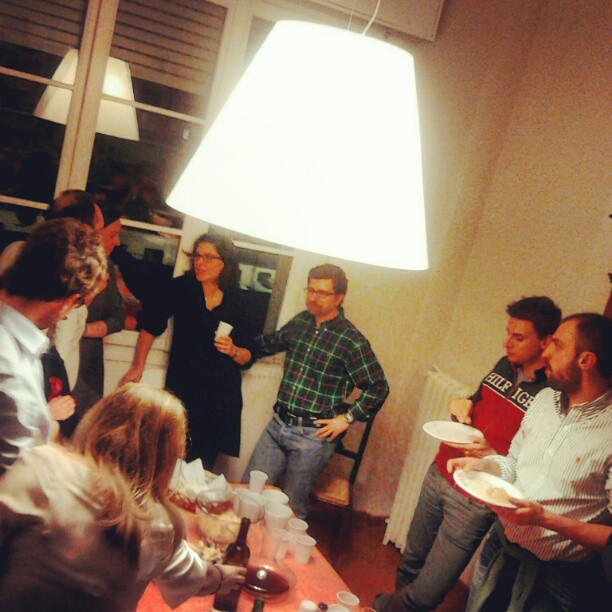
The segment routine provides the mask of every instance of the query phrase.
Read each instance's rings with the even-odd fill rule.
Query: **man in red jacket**
[[[542,353],[561,319],[561,310],[548,297],[528,297],[509,304],[506,310],[509,317],[504,345],[506,353],[483,380],[473,397],[451,401],[450,410],[452,418],[479,429],[485,436],[480,442],[458,445],[443,443],[424,480],[419,499],[409,531],[403,558],[397,570],[395,593],[377,595],[373,607],[379,612],[409,610],[430,610],[439,605],[458,579],[495,518],[493,511],[471,499],[456,486],[446,467],[448,459],[465,456],[483,457],[490,454],[505,455],[526,411],[536,394],[547,385]]]

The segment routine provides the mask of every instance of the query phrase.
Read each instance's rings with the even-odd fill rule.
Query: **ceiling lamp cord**
[[[381,2],[381,0],[378,0],[374,13],[365,27],[361,35],[365,35],[368,31],[375,20],[377,16]]]

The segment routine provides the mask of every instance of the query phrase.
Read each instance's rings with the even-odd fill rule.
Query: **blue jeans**
[[[407,610],[430,610],[436,608],[455,584],[484,536],[489,529],[495,516],[493,512],[456,491],[440,472],[436,464],[432,463],[425,477],[416,509],[410,526],[403,558],[397,570],[395,593],[378,595],[372,606],[379,612]]]
[[[276,484],[284,472],[285,478],[284,492],[288,495],[290,505],[297,517],[302,519],[306,517],[310,491],[316,479],[326,468],[334,453],[337,443],[320,439],[316,434],[318,428],[307,426],[288,426],[275,414],[261,436],[254,450],[243,476],[243,481],[248,481],[250,470],[260,470],[266,473],[270,484]]]
[[[568,562],[550,562],[540,561],[536,579],[524,609],[530,612],[564,612],[609,610],[609,603],[612,596],[612,588],[605,579],[599,558],[589,561],[572,563]],[[475,595],[483,585],[493,563],[503,551],[503,544],[495,526],[484,545],[473,576],[466,611],[474,610]],[[518,563],[510,558],[497,576],[495,588],[481,610],[485,612],[494,612],[508,609],[513,586],[518,573]]]

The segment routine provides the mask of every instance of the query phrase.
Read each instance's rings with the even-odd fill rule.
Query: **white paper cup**
[[[262,494],[268,502],[279,503],[287,506],[289,500],[288,496],[283,492],[279,490],[271,489],[267,489],[262,492]]]
[[[240,516],[241,514],[241,495],[238,490],[239,489],[235,490],[235,494],[233,500],[233,510],[236,514]]]
[[[262,493],[264,485],[268,478],[268,475],[264,472],[257,470],[251,470],[250,473],[249,489],[254,492],[260,494]]]
[[[359,598],[351,592],[345,591],[341,591],[336,594],[337,603],[345,607],[351,612],[355,611],[360,602]]]
[[[277,549],[276,555],[275,557],[277,561],[282,561],[286,556],[288,551],[289,545],[293,542],[294,536],[290,533],[288,531],[284,531]]]
[[[240,489],[236,490],[241,492],[236,494],[240,497],[239,510],[237,513],[241,518],[244,517],[250,518],[251,522],[256,522],[262,519],[264,515],[264,509],[266,505],[266,501],[263,496],[248,490]]]
[[[328,612],[349,612],[349,611],[346,607],[339,604],[333,604],[328,607]]]
[[[264,512],[265,521],[266,525],[270,530],[275,528],[286,529],[289,520],[292,515],[291,509],[284,505],[270,502],[266,504]]]
[[[298,612],[316,612],[318,608],[317,603],[311,600],[302,600],[302,601],[298,610]]]
[[[297,564],[303,565],[307,565],[310,559],[313,549],[316,544],[316,540],[310,536],[304,535],[298,535],[295,542],[294,559]]]
[[[226,322],[222,321],[220,321],[217,328],[216,333],[219,336],[229,336],[233,330],[233,326],[230,324]]]
[[[288,530],[293,536],[293,540],[291,543],[291,547],[295,547],[295,541],[299,535],[305,535],[308,528],[308,523],[303,520],[295,518],[291,518],[288,522]]]

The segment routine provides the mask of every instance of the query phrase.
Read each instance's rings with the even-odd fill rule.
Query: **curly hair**
[[[96,288],[106,275],[107,269],[107,259],[98,235],[87,225],[74,219],[63,218],[51,220],[40,225],[30,234],[14,264],[8,269],[0,279],[0,286],[10,294],[32,300],[51,301],[64,298],[77,294],[84,298]]]

